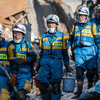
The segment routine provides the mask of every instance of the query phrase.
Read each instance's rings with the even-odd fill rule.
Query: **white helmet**
[[[0,34],[3,33],[3,27],[0,23]]]
[[[47,16],[47,24],[49,22],[53,22],[57,24],[59,24],[59,17],[58,16],[54,14],[51,14]]]
[[[19,23],[15,23],[13,26],[12,30],[15,31],[22,32],[25,36],[26,32],[26,28],[23,24]]]
[[[81,7],[78,11],[78,15],[81,15],[79,14],[84,15],[90,16],[89,15],[89,9],[87,7],[81,6]]]
[[[100,5],[99,3],[96,7],[96,11],[100,11]]]

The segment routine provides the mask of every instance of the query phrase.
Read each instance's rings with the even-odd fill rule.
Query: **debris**
[[[26,0],[0,0],[0,16],[5,17],[3,18],[11,17],[9,16],[14,15],[22,11],[24,11],[28,8],[28,4],[27,4]],[[5,8],[5,6],[6,6],[6,7]]]

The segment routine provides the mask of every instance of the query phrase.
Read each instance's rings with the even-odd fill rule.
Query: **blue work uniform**
[[[100,37],[100,34],[100,20],[96,18],[92,18],[90,21],[93,23],[95,23],[97,28],[97,32]],[[99,61],[100,56],[97,60]],[[100,38],[99,38],[98,42],[100,39]],[[99,56],[98,53],[97,56]]]
[[[74,42],[74,46],[75,62],[76,68],[80,67],[85,71],[87,69],[95,69],[96,57],[97,47],[98,47],[98,52],[99,54],[97,55],[100,55],[99,50],[100,47],[99,46],[100,45],[98,39],[99,39],[99,35],[97,33],[97,29],[95,24],[90,22],[91,21],[87,21],[85,24],[81,24],[78,22],[74,24],[76,25],[73,25],[73,27],[69,35],[69,39],[68,46],[71,47]],[[97,46],[96,48],[95,43]],[[82,78],[84,76],[83,74]]]
[[[58,30],[57,31],[53,36],[48,32],[45,33],[41,35],[40,44],[41,51],[40,56],[40,69],[38,73],[37,79],[39,80],[39,83],[45,84],[41,86],[41,87],[45,88],[45,92],[40,94],[42,95],[42,100],[47,100],[49,99],[48,96],[47,90],[49,86],[50,83],[55,92],[55,87],[54,89],[53,87],[56,83],[59,89],[57,94],[54,92],[51,92],[51,100],[60,100],[61,98],[61,91],[59,87],[60,87],[60,85],[62,77],[62,69],[63,65],[62,58],[64,62],[64,65],[69,64],[69,60],[67,52],[67,39],[66,35]],[[46,84],[46,88],[45,86]],[[41,89],[40,90],[41,92]]]
[[[15,74],[17,73],[17,63],[16,65],[17,61],[16,58],[16,54],[14,45],[4,40],[6,39],[2,38],[2,41],[0,43],[0,61],[3,61],[6,66],[6,69],[9,75],[11,72]],[[0,68],[0,92],[1,94],[4,93],[8,93],[6,92],[10,90],[9,89],[8,78],[3,70],[3,69]],[[4,67],[3,64],[2,66]]]
[[[100,36],[100,19],[94,18],[93,17],[90,21],[93,23],[95,23],[97,27],[97,32]]]
[[[96,18],[92,18],[91,21],[91,22],[96,24],[97,28],[97,32],[100,37],[100,20],[100,18],[99,20],[96,16]],[[97,62],[100,62],[100,56],[97,52],[97,58],[98,56]],[[100,38],[99,36],[98,43],[100,40]]]
[[[31,88],[31,64],[32,60],[36,58],[36,55],[34,51],[33,45],[31,43],[27,43],[25,40],[25,39],[24,37],[20,43],[14,43],[13,41],[17,54],[17,58],[27,58],[27,63],[18,64],[18,68],[17,79],[17,83],[16,84],[17,90],[21,90],[22,89],[26,90],[26,92],[30,92]],[[12,92],[11,95],[11,97],[15,97],[14,92]]]
[[[99,98],[99,96],[100,94],[94,91],[94,92],[93,94],[93,91],[88,93],[83,93],[80,95],[80,99],[87,100],[95,99]],[[100,43],[100,20],[98,18],[97,20],[97,16],[96,18],[92,18],[91,21],[91,22],[95,23],[97,27],[97,30],[99,37],[97,40],[99,44]],[[99,61],[100,61],[99,57],[100,58],[99,54],[100,53],[100,51],[98,54],[97,52],[98,59],[96,60]],[[100,0],[96,0],[98,1]],[[99,46],[100,46],[100,45],[99,45]]]

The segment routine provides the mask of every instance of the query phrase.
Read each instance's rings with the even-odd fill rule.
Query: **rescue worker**
[[[92,91],[89,91],[88,93],[83,93],[80,95],[80,100],[91,100],[91,99],[99,100],[100,99],[100,93],[98,93],[95,91],[96,89]],[[95,18],[93,18],[91,19],[91,22],[96,23],[97,26],[97,31],[100,36],[100,4],[98,4],[95,9]],[[97,59],[97,65],[98,65],[98,63],[100,63],[100,62],[99,62],[100,60],[99,59]],[[100,41],[100,38],[99,38],[99,41]],[[100,76],[99,76],[99,79],[100,79]],[[100,81],[99,84],[100,84]],[[97,66],[98,67],[98,66]],[[99,72],[100,73],[100,72]],[[98,98],[98,99],[97,99]]]
[[[98,47],[98,52],[97,54],[100,55],[99,52],[99,48],[100,48],[98,40],[99,36],[98,37],[96,25],[92,23],[89,20],[88,22],[89,11],[87,7],[83,7],[79,10],[78,15],[78,19],[79,21],[74,24],[71,31],[69,36],[68,49],[68,54],[71,59],[72,54],[71,47],[72,47],[72,43],[74,43],[74,48],[75,62],[76,70],[77,86],[77,91],[74,93],[79,96],[82,92],[83,82],[85,76],[84,73],[87,69],[87,74],[86,74],[88,81],[88,88],[92,87],[93,84],[94,70],[96,66],[95,65],[96,59],[96,55],[97,49]],[[96,47],[95,44],[97,44],[97,48]]]
[[[82,2],[77,8],[74,15],[75,22],[78,18],[78,15],[77,14],[79,9],[83,6],[88,8],[87,1],[88,0],[82,0]]]
[[[91,22],[96,23],[97,29],[98,34],[100,35],[100,4],[98,4],[95,9],[95,18],[93,18],[92,17]],[[97,62],[98,62],[98,61],[97,60]]]
[[[21,100],[26,100],[26,93],[29,92],[30,92],[31,88],[31,82],[30,84],[31,80],[31,63],[35,61],[34,60],[36,57],[36,53],[35,55],[34,49],[32,44],[27,42],[25,39],[26,31],[26,29],[24,25],[20,23],[15,23],[17,24],[14,24],[12,29],[13,33],[13,36],[14,40],[12,42],[14,45],[17,53],[18,65],[17,81],[16,86],[20,96]],[[16,97],[14,90],[11,94],[11,100],[15,100]]]
[[[3,61],[6,66],[6,69],[9,74],[12,73],[10,82],[8,79],[8,78],[3,70],[3,69],[0,68],[0,100],[8,100],[10,92],[9,91],[9,85],[10,84],[11,85],[15,85],[16,83],[17,69],[17,63],[18,63],[16,59],[16,54],[14,45],[6,41],[5,40],[5,39],[1,37],[1,36],[3,32],[3,27],[0,23],[0,64],[2,66],[4,66],[2,62],[1,61]],[[9,84],[8,85],[8,81],[9,83]]]
[[[63,59],[65,67],[68,68],[69,68],[69,58],[67,52],[67,39],[66,35],[58,30],[59,18],[58,16],[54,14],[51,14],[47,16],[47,21],[48,31],[41,35],[40,42],[41,53],[40,54],[40,69],[39,69],[37,78],[39,82],[39,88],[41,93],[42,99],[43,100],[49,100],[49,96],[48,98],[49,93],[48,92],[49,86],[51,86],[50,91],[50,99],[53,100],[61,100],[61,85],[60,87],[62,76],[62,70],[63,64],[62,59]]]
[[[88,0],[87,3],[87,4],[89,11],[89,17],[91,20],[93,12],[94,4],[93,0]]]
[[[100,4],[98,4],[95,9],[95,18],[93,18],[92,17],[91,22],[96,23],[98,30],[99,33],[100,21]]]

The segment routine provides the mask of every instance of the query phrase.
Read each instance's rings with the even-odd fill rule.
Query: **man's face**
[[[49,28],[56,28],[58,25],[57,24],[52,22],[48,22],[47,25]]]
[[[86,20],[87,16],[83,15],[79,14],[81,15],[78,15],[78,18],[81,23],[83,21]]]
[[[83,4],[87,4],[87,1],[83,0],[82,3]]]
[[[15,31],[14,32],[14,38],[17,40],[21,40],[23,38],[23,34],[21,32]]]

